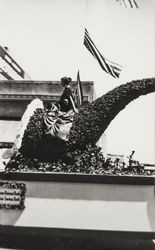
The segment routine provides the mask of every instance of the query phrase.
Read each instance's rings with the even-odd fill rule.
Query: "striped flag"
[[[87,29],[85,29],[84,42],[84,44],[86,47],[90,52],[97,60],[101,67],[105,72],[109,74],[115,78],[118,78],[122,69],[122,66],[111,61],[105,58],[99,51],[90,37],[89,33],[88,33]]]
[[[76,97],[76,102],[78,106],[84,105],[83,104],[83,94],[82,85],[80,79],[80,74],[78,69],[77,78],[77,88],[75,93]]]
[[[118,3],[124,7],[138,8],[139,8],[139,7],[136,1],[134,0],[116,0]]]

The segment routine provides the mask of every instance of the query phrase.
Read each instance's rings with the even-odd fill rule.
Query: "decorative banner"
[[[24,203],[25,200],[26,186],[24,183],[6,182],[0,182],[0,208],[15,209],[17,209],[16,208],[20,210],[25,208]]]

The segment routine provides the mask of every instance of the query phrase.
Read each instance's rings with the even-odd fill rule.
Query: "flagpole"
[[[80,50],[79,57],[78,68],[77,73],[78,71],[80,72],[81,63],[83,60],[83,52],[84,40],[85,28],[87,25],[87,20],[88,6],[88,1],[90,0],[85,0],[85,6],[84,15],[84,19],[82,31],[82,39],[80,39]]]
[[[90,0],[85,0],[84,7],[84,16],[83,20],[82,35],[82,40],[80,36],[80,38],[79,55],[77,71],[76,79],[77,85],[76,93],[78,96],[77,95],[79,105],[81,106],[83,103],[83,96],[82,85],[80,79],[81,65],[81,64],[83,60],[83,54],[84,40],[85,28],[87,24],[87,17],[88,5],[88,1]]]

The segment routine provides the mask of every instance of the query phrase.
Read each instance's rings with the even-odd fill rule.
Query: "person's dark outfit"
[[[60,111],[64,112],[68,112],[69,110],[73,109],[73,107],[72,103],[73,101],[75,105],[74,91],[73,93],[73,90],[69,87],[65,87],[65,88],[62,94],[58,103],[59,103],[60,107]]]

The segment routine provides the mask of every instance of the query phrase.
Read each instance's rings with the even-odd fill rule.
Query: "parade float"
[[[23,90],[27,91],[31,88],[31,93],[23,94],[16,93],[16,102],[25,100],[29,101],[39,97],[36,101],[33,109],[30,103],[27,109],[32,112],[26,111],[21,120],[20,129],[15,141],[10,151],[10,160],[6,163],[4,162],[4,170],[0,174],[1,179],[0,186],[0,231],[2,235],[39,236],[43,235],[53,237],[82,237],[90,238],[117,237],[149,239],[155,239],[155,196],[154,192],[155,180],[155,172],[147,171],[144,166],[137,161],[133,162],[131,156],[128,164],[119,164],[119,161],[112,162],[102,154],[100,146],[95,145],[98,141],[115,116],[131,102],[142,95],[146,95],[155,91],[155,79],[151,78],[129,82],[114,89],[97,99],[93,101],[93,87],[92,83],[83,83],[84,96],[85,102],[74,115],[72,125],[68,132],[68,136],[65,140],[58,136],[49,135],[44,132],[44,118],[47,112],[46,105],[44,105],[47,100],[57,100],[59,91],[56,85],[51,82],[17,82],[17,86]],[[6,107],[6,104],[12,108],[12,112],[1,112],[1,117],[8,116],[7,119],[20,119],[24,111],[21,109],[22,105],[12,105],[15,94],[7,93],[1,95],[1,99],[2,107]],[[15,83],[8,81],[2,83],[5,90]],[[42,95],[38,91],[42,88]],[[32,114],[27,117],[27,113]],[[12,104],[9,100],[12,98]],[[26,83],[29,88],[25,87]],[[6,95],[8,96],[6,103]]]

